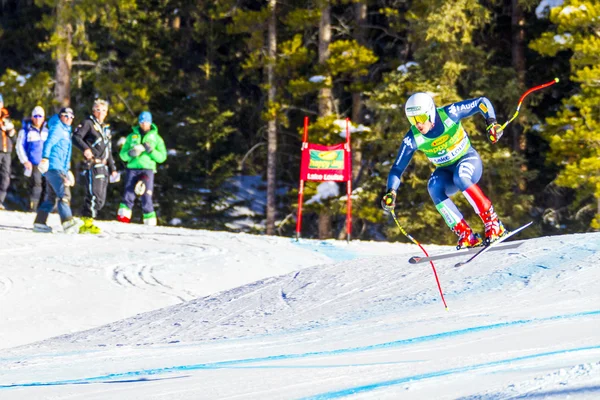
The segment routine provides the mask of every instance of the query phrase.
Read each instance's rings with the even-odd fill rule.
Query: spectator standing
[[[98,98],[93,105],[92,114],[77,126],[73,135],[73,144],[83,152],[85,166],[82,173],[84,178],[85,196],[82,214],[83,225],[80,229],[80,233],[100,234],[102,230],[94,224],[94,220],[106,201],[107,188],[109,183],[109,174],[112,178],[112,181],[116,181],[118,175],[112,154],[111,133],[110,126],[104,122],[108,112],[108,102]]]
[[[70,169],[72,142],[71,127],[74,117],[73,109],[67,107],[60,110],[59,115],[55,115],[48,121],[48,137],[43,147],[42,159],[37,167],[46,179],[46,193],[43,201],[38,210],[34,223],[34,231],[47,233],[52,232],[52,228],[47,225],[47,218],[58,200],[57,206],[63,229],[65,233],[78,233],[79,229],[83,223],[78,219],[73,217],[70,206],[70,187],[74,185],[75,181]]]
[[[127,163],[126,179],[123,199],[119,207],[117,219],[121,222],[129,223],[132,216],[132,209],[137,195],[141,196],[141,203],[143,214],[143,224],[148,225],[157,225],[157,220],[152,198],[156,165],[165,161],[167,157],[166,147],[162,138],[159,134],[156,125],[152,123],[152,114],[148,111],[144,111],[139,115],[138,124],[128,136],[120,151],[120,158]]]
[[[30,178],[30,192],[29,211],[36,211],[38,206],[43,189],[43,178],[38,166],[42,158],[43,145],[47,138],[48,134],[48,130],[45,121],[45,111],[41,106],[37,106],[32,110],[31,119],[23,120],[23,126],[18,134],[16,146],[16,152],[18,157],[24,168],[24,175]]]
[[[11,122],[9,112],[4,106],[3,96],[0,93],[0,134],[1,138],[0,147],[0,211],[5,209],[4,203],[10,183],[11,165],[11,156],[13,145],[12,138],[15,134],[14,124]]]

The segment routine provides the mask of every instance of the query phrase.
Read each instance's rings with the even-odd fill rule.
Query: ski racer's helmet
[[[409,97],[405,105],[405,113],[411,125],[416,125],[417,122],[422,123],[426,122],[428,120],[435,123],[436,109],[433,99],[428,93],[418,92]]]

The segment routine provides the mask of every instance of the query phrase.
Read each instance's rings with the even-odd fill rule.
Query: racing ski
[[[450,258],[472,254],[480,251],[484,248],[481,246],[476,247],[466,248],[457,250],[446,253],[431,256],[427,257],[423,256],[414,256],[409,259],[409,263],[414,264]],[[488,251],[495,251],[513,249],[518,247],[524,243],[522,242],[512,242],[510,243],[506,243],[492,248]]]
[[[506,235],[498,239],[494,242],[489,245],[482,248],[467,260],[459,263],[455,264],[455,267],[459,267],[464,265],[470,262],[479,256],[487,252],[492,250],[506,240],[520,232],[531,225],[534,222],[532,221],[510,232]]]

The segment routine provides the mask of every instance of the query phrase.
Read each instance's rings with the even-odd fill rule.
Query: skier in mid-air
[[[490,101],[484,97],[459,102],[437,108],[432,97],[426,93],[419,92],[412,95],[406,102],[405,113],[411,125],[410,130],[405,135],[393,166],[387,179],[387,191],[381,201],[383,209],[391,212],[394,208],[401,177],[417,149],[423,152],[436,168],[428,182],[428,191],[437,209],[447,224],[459,236],[457,248],[473,247],[493,242],[507,233],[496,213],[491,202],[484,194],[477,184],[482,175],[483,168],[481,158],[470,142],[469,138],[460,121],[479,112],[486,118],[487,138],[495,144],[502,135],[501,125],[497,124],[494,109]],[[460,190],[483,221],[485,228],[485,237],[483,241],[479,234],[474,233],[450,197]]]

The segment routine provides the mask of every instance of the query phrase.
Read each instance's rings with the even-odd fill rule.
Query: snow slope
[[[402,244],[302,240],[299,244],[290,239],[161,227],[151,228],[107,222],[101,224],[106,233],[102,237],[35,234],[28,230],[33,214],[1,212],[0,320],[0,399],[445,399],[490,399],[541,398],[600,399],[600,291],[596,288],[600,277],[600,233],[528,239],[519,249],[490,253],[463,268],[453,268],[456,258],[435,263],[449,307],[447,312],[441,303],[430,265],[408,265],[409,256],[419,254],[417,246]],[[431,253],[449,251],[448,247],[425,245]]]

